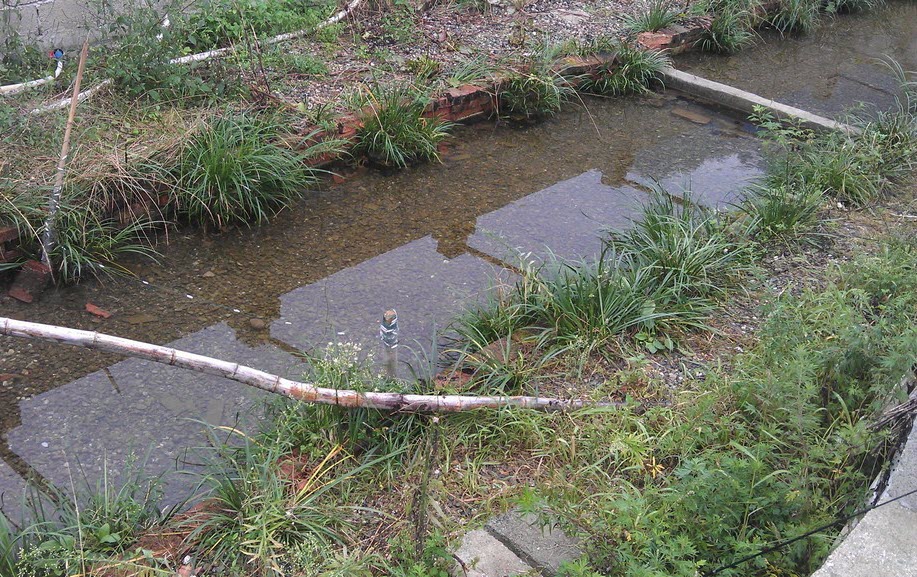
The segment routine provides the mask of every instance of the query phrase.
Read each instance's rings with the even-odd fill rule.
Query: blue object
[[[59,60],[64,56],[64,52],[61,48],[57,48],[55,49],[49,53],[49,56],[58,60]]]

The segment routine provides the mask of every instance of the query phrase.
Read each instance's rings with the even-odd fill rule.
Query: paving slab
[[[832,553],[823,565],[812,577],[897,577],[917,575],[917,493],[868,512]],[[889,484],[879,503],[905,495],[909,492],[917,489],[917,427],[913,428],[889,479]]]
[[[535,569],[516,555],[499,540],[484,529],[477,529],[466,534],[460,546],[454,555],[462,562],[456,564],[451,573],[456,577],[511,577],[521,575],[537,575]]]
[[[554,577],[563,562],[577,560],[582,554],[578,540],[567,535],[559,528],[554,526],[543,527],[537,516],[516,511],[512,511],[488,521],[485,528],[517,555],[539,570],[548,577]]]

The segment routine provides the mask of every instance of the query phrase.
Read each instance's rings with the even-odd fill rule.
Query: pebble
[[[267,326],[267,322],[260,318],[253,318],[249,320],[249,324],[253,329],[258,330],[264,330]]]

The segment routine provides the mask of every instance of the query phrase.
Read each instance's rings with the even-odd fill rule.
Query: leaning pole
[[[0,317],[0,335],[41,340],[98,350],[134,357],[226,378],[273,393],[282,395],[308,403],[333,405],[348,408],[370,408],[385,411],[436,413],[452,413],[477,409],[520,408],[542,411],[560,411],[591,407],[620,407],[620,403],[522,396],[432,395],[334,389],[321,387],[308,383],[291,380],[240,364],[166,347],[95,332],[17,320]]]

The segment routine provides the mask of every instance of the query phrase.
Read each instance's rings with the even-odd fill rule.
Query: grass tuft
[[[671,65],[671,59],[662,52],[650,50],[644,50],[630,45],[622,44],[615,49],[615,59],[613,63],[601,65],[595,73],[584,77],[580,82],[579,89],[590,94],[613,96],[621,96],[629,94],[643,94],[648,92],[650,84],[661,70]]]
[[[365,88],[355,101],[363,123],[357,134],[357,142],[353,149],[355,153],[364,154],[374,163],[388,167],[403,168],[420,161],[439,161],[438,144],[447,138],[453,125],[435,116],[429,117],[423,116],[430,97],[413,87],[376,84]]]
[[[179,146],[176,160],[165,168],[168,174],[163,180],[174,180],[175,187],[171,194],[171,202],[179,214],[197,223],[210,223],[219,228],[236,223],[260,223],[300,197],[307,187],[316,183],[319,171],[306,166],[306,159],[335,149],[339,143],[330,141],[311,146],[304,152],[297,152],[279,142],[282,127],[277,121],[258,117],[250,113],[228,113],[200,126]]]
[[[682,14],[682,10],[671,0],[644,0],[635,14],[628,14],[624,16],[624,26],[633,33],[655,32],[674,24]]]

